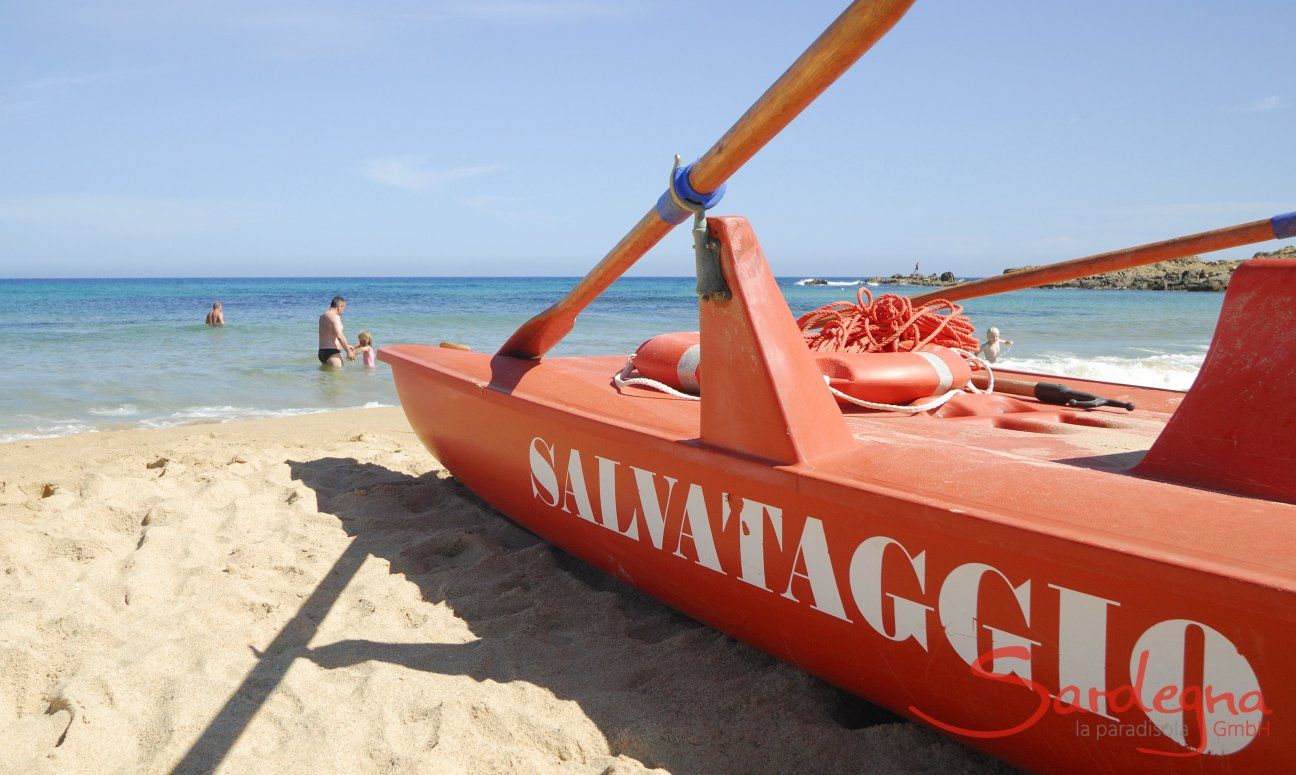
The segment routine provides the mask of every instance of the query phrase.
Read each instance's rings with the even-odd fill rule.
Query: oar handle
[[[701,158],[672,180],[671,187],[599,263],[565,297],[521,326],[499,351],[499,355],[521,358],[540,357],[571,331],[577,315],[680,222],[686,219],[690,212],[679,204],[706,207],[712,202],[706,201],[740,168],[787,125],[898,22],[916,0],[855,0]]]
[[[1265,219],[1135,247],[1066,261],[971,281],[947,288],[926,292],[910,299],[915,304],[938,299],[954,301],[1035,287],[1131,268],[1201,253],[1296,236],[1296,212]]]
[[[1113,406],[1133,412],[1136,406],[1132,403],[1098,396],[1078,390],[1064,384],[1039,381],[1028,381],[998,377],[994,377],[993,388],[996,393],[1035,398],[1043,403],[1069,407],[1089,409],[1105,406]],[[992,386],[989,377],[978,373],[973,375],[972,382],[977,388],[986,389]]]

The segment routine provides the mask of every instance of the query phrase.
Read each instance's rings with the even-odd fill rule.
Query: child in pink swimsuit
[[[375,357],[376,349],[373,345],[372,335],[367,331],[361,331],[358,336],[358,345],[356,349],[356,353],[362,356],[362,360],[364,368],[373,368],[376,366]]]

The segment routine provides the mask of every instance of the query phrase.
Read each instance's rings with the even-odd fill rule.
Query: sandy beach
[[[463,491],[418,443],[398,409],[371,409],[236,423],[102,433],[0,446],[0,766],[6,772],[355,772],[632,772],[655,768],[678,772],[980,772],[1004,767],[919,727],[880,716],[870,706],[669,609],[546,545]]]

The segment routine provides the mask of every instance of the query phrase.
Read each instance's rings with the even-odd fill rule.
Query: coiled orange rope
[[[974,333],[974,327],[963,313],[962,306],[946,300],[932,300],[916,307],[906,297],[887,293],[874,298],[867,288],[860,287],[855,304],[845,301],[831,303],[800,317],[797,322],[811,351],[838,352],[905,352],[919,350],[929,345],[937,345],[977,353],[980,344]]]

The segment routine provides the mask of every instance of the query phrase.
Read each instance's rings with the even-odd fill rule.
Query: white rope
[[[909,405],[900,405],[866,401],[849,395],[832,387],[829,383],[828,389],[837,398],[863,408],[885,411],[912,413],[917,413],[932,410],[938,408],[956,396],[963,392],[959,389],[953,389],[936,398],[921,404]],[[829,382],[829,377],[824,376],[825,384]]]
[[[629,359],[622,370],[613,377],[613,383],[619,388],[629,385],[646,387],[655,389],[672,396],[697,401],[700,397],[679,391],[659,381],[644,377],[630,377],[634,370],[633,359]]]
[[[962,389],[953,389],[935,398],[919,404],[901,405],[872,402],[856,398],[832,387],[827,376],[823,376],[826,384],[834,396],[848,403],[865,408],[882,411],[900,412],[913,414],[933,410],[942,406],[956,396],[962,393]],[[994,377],[992,368],[988,362],[976,355],[960,349],[954,350],[962,356],[981,365],[986,371],[988,379],[987,390],[979,390],[970,380],[966,387],[969,392],[988,395],[994,391]]]
[[[989,362],[975,354],[962,350],[954,350],[966,358],[980,365],[986,370],[988,381],[987,388],[983,391],[979,389],[971,382],[968,383],[967,388],[972,393],[988,395],[994,393],[994,375],[993,370]]]
[[[942,406],[964,390],[958,389],[950,390],[940,396],[920,404],[900,405],[866,401],[849,395],[829,385],[829,377],[825,375],[823,379],[830,392],[836,397],[848,403],[864,408],[876,410],[909,413],[917,413],[934,410]],[[640,386],[654,389],[673,396],[690,400],[700,400],[699,396],[682,392],[662,382],[644,377],[630,377],[635,372],[633,359],[628,359],[622,370],[613,377],[613,382],[619,389],[628,386]],[[994,389],[994,377],[992,368],[988,362],[976,355],[962,350],[954,350],[964,357],[979,364],[987,371],[988,385],[986,390],[982,391],[969,381],[966,389],[973,393],[990,395]]]

